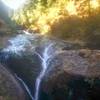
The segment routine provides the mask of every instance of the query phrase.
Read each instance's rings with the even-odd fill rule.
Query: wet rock
[[[48,69],[42,82],[41,89],[41,97],[39,97],[43,100],[47,97],[50,97],[44,100],[98,100],[100,99],[100,94],[99,96],[100,90],[100,50],[90,50],[82,49],[80,50],[73,50],[63,51],[54,56],[52,60],[51,60],[49,64]]]
[[[29,54],[24,54],[21,56],[15,55],[17,54],[13,55],[15,54],[9,54],[11,55],[8,54],[8,58],[6,60],[6,58],[0,58],[5,60],[1,61],[2,63],[3,64],[7,66],[9,68],[15,73],[26,83],[30,90],[31,90],[32,94],[34,93],[34,90],[36,78],[38,75],[41,69],[41,64],[40,66],[41,62],[41,61],[37,55],[35,54],[31,55],[33,54],[29,55],[31,54],[27,55]],[[5,56],[6,57],[7,55],[7,54],[4,53],[3,57]]]
[[[40,42],[41,37],[37,35],[36,34],[33,38],[30,34],[28,35],[22,34],[15,37],[16,38],[11,38],[8,43],[10,44],[6,46],[5,50],[1,50],[0,55],[0,62],[8,67],[15,73],[27,84],[30,89],[32,93],[33,94],[34,94],[34,90],[36,78],[38,75],[41,69],[41,61],[39,57],[35,52],[37,52],[37,53],[41,51],[42,53],[42,51],[39,46],[36,50],[37,45],[38,47],[40,43],[39,40]]]
[[[55,50],[61,50],[65,43],[53,40],[51,40],[47,38],[43,37],[40,35],[37,34],[35,35],[28,34],[30,35],[22,34],[21,34],[17,36],[13,38],[12,38],[8,41],[9,45],[6,45],[8,46],[4,49],[5,50],[0,52],[0,62],[8,67],[15,73],[27,84],[30,89],[32,93],[33,94],[34,94],[34,90],[35,84],[36,79],[39,74],[41,70],[41,60],[39,56],[39,54],[42,58],[43,51],[44,49],[48,44],[53,42],[56,46],[53,47],[57,49]],[[71,45],[69,42],[68,47]]]
[[[30,100],[27,94],[27,92],[26,94],[24,88],[22,88],[21,84],[20,84],[16,78],[15,78],[13,74],[11,74],[11,72],[0,64],[0,100]]]

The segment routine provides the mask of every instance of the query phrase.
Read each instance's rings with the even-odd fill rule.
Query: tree
[[[94,32],[93,29],[96,31],[99,30],[98,25],[99,27],[100,18],[99,20],[100,12],[100,1],[98,0],[31,0],[29,4],[27,5],[22,9],[20,9],[20,11],[14,13],[13,15],[13,19],[16,20],[18,24],[20,24],[24,26],[28,29],[35,30],[33,31],[39,32],[43,34],[47,33],[53,35],[60,36],[66,38],[70,36],[75,37],[84,36],[84,38],[91,36],[93,36]],[[77,12],[75,13],[70,14],[72,10],[73,11],[73,10]],[[70,10],[68,12],[68,9],[72,9]],[[92,32],[93,34],[91,34]]]

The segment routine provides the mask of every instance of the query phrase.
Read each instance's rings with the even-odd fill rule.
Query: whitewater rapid
[[[39,75],[36,80],[35,87],[36,88],[35,91],[35,98],[34,96],[35,100],[39,100],[39,94],[40,86],[42,79],[43,78],[48,67],[48,60],[49,60],[51,55],[50,54],[49,52],[51,51],[53,44],[52,43],[47,46],[45,48],[43,52],[43,57],[39,54],[37,52],[37,54],[42,61],[42,69]]]
[[[23,53],[24,52],[28,53],[29,52],[33,53],[37,54],[39,58],[40,58],[42,62],[41,65],[42,69],[36,79],[35,88],[35,92],[34,97],[31,93],[28,87],[22,79],[16,75],[17,79],[21,82],[30,96],[32,100],[39,100],[39,93],[41,82],[45,74],[48,67],[48,62],[51,57],[53,48],[53,43],[50,42],[50,41],[46,43],[42,44],[44,45],[44,50],[42,51],[42,55],[41,55],[37,52],[36,51],[34,52],[34,48],[36,48],[34,44],[35,40],[37,39],[38,35],[33,35],[29,33],[24,31],[25,34],[21,34],[16,36],[16,37],[11,38],[8,42],[9,42],[9,44],[5,49],[4,47],[3,52],[6,52],[10,54],[11,52],[11,54],[15,54],[21,56]],[[25,51],[29,51],[27,52]]]

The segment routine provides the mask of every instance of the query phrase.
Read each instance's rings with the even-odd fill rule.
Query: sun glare
[[[95,9],[99,7],[99,3],[98,0],[91,0],[90,3],[91,7]]]
[[[23,4],[27,1],[25,0],[2,0],[3,3],[10,8],[15,10],[23,6]]]
[[[75,5],[75,1],[69,1],[67,5],[66,9],[70,15],[77,15],[77,13]]]

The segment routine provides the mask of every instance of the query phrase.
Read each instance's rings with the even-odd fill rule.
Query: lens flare
[[[25,0],[2,0],[3,3],[10,8],[15,10],[23,6],[23,4],[27,1]]]

